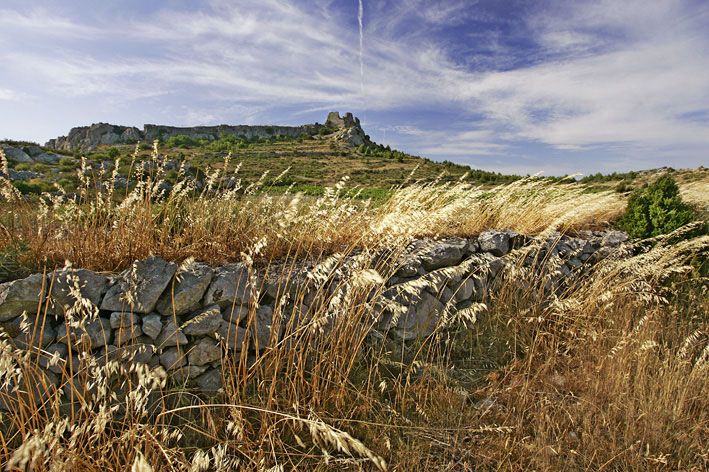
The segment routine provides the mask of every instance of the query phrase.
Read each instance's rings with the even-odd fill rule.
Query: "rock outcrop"
[[[317,135],[323,126],[317,123],[298,126],[267,126],[231,125],[179,127],[151,124],[145,124],[142,130],[135,127],[122,126],[105,123],[97,123],[89,126],[72,128],[67,136],[63,136],[47,141],[46,147],[59,151],[72,151],[86,149],[100,145],[113,145],[130,144],[140,141],[151,142],[156,139],[167,139],[181,135],[195,139],[218,140],[223,134],[250,138],[272,138],[280,135],[292,138]],[[359,119],[348,112],[343,118],[336,112],[330,112],[324,126],[342,131],[345,141],[357,145],[365,143],[365,135],[361,128]],[[39,161],[43,160],[28,155],[21,150],[17,150],[5,151],[9,157],[12,152],[12,157],[19,162]]]
[[[63,156],[51,153],[44,152],[39,146],[13,146],[6,144],[0,144],[0,148],[8,159],[13,160],[18,163],[36,163],[55,164],[59,162]],[[27,171],[15,171],[11,169],[9,177],[12,180],[28,180],[42,175],[40,174]]]
[[[112,145],[133,143],[144,138],[144,133],[137,128],[133,127],[122,126],[105,123],[97,123],[90,126],[72,128],[67,137],[61,137],[48,141],[45,146],[58,151],[71,151],[88,148],[92,146],[103,145]]]
[[[353,116],[352,112],[347,112],[344,117],[340,117],[339,112],[330,112],[325,123],[325,127],[338,129],[343,128],[348,128],[361,127],[359,119]]]

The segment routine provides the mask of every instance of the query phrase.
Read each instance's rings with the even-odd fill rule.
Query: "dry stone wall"
[[[100,362],[112,360],[162,369],[176,381],[187,381],[206,394],[217,392],[222,386],[222,355],[247,351],[247,357],[283,341],[284,326],[310,323],[314,313],[327,315],[320,329],[332,329],[339,305],[350,289],[366,277],[372,288],[366,298],[370,316],[366,328],[374,339],[387,337],[403,342],[428,337],[457,314],[469,309],[474,314],[478,303],[488,300],[500,286],[506,268],[513,263],[538,272],[549,294],[562,289],[603,258],[624,249],[628,236],[620,231],[590,232],[575,238],[557,234],[534,240],[511,231],[490,231],[473,238],[450,237],[439,240],[417,239],[403,249],[374,255],[333,256],[316,264],[303,261],[297,270],[279,271],[275,265],[268,275],[239,262],[218,267],[196,262],[178,265],[155,256],[135,263],[122,273],[104,274],[82,269],[66,268],[0,284],[0,330],[12,349],[36,353],[49,381],[62,388],[68,373],[77,371],[80,353],[89,354]]]

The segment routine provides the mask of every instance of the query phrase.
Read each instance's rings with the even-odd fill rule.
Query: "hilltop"
[[[76,171],[83,156],[95,171],[113,168],[115,160],[119,159],[119,177],[127,180],[134,152],[137,163],[152,160],[153,141],[158,140],[160,157],[167,163],[166,183],[173,184],[180,166],[197,179],[202,179],[209,168],[239,169],[236,177],[247,183],[258,181],[267,171],[266,182],[276,184],[272,190],[277,192],[293,185],[293,190],[315,195],[322,194],[325,187],[335,185],[345,177],[350,178],[346,186],[361,188],[364,196],[387,197],[388,190],[409,180],[423,182],[455,182],[465,175],[465,181],[476,184],[494,185],[514,182],[522,177],[479,170],[446,161],[440,163],[399,151],[372,141],[362,128],[359,120],[348,112],[342,118],[338,112],[330,112],[325,122],[292,127],[271,125],[256,126],[232,125],[181,127],[146,124],[143,129],[102,123],[72,129],[68,134],[48,141],[43,148],[35,144],[7,141],[3,145],[11,170],[11,178],[23,193],[37,193],[53,190],[53,184],[58,183],[69,193],[79,184]],[[271,180],[284,173],[277,182]]]
[[[326,188],[341,183],[364,198],[387,199],[393,187],[414,183],[452,183],[460,181],[479,186],[489,187],[514,182],[523,177],[475,169],[448,161],[436,162],[373,142],[363,129],[359,119],[349,113],[330,112],[323,124],[317,123],[294,126],[262,125],[227,125],[184,127],[148,124],[141,128],[101,123],[71,129],[67,135],[50,140],[42,147],[34,143],[6,141],[2,146],[8,159],[10,179],[23,194],[55,193],[57,184],[66,192],[72,193],[79,185],[78,169],[83,157],[94,173],[109,172],[118,160],[118,174],[115,183],[118,187],[130,186],[131,163],[148,167],[154,156],[152,143],[158,141],[158,158],[166,164],[165,187],[170,188],[176,181],[180,168],[190,177],[202,182],[210,169],[219,169],[237,173],[229,177],[233,183],[238,179],[245,185],[261,181],[270,192],[280,193],[288,190],[309,195],[322,195]],[[678,170],[668,168],[603,175],[599,173],[583,177],[580,182],[588,192],[612,191],[624,194],[651,182],[664,173],[672,173],[682,189],[685,197],[702,207],[706,207],[706,194],[709,183],[709,170],[700,169]],[[566,177],[540,177],[550,181],[562,181]]]

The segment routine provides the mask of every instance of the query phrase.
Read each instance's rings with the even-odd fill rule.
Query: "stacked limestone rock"
[[[525,249],[525,256],[522,268],[532,272],[532,276],[540,277],[548,294],[560,292],[600,260],[606,258],[628,240],[628,234],[619,231],[601,232],[589,232],[580,238],[573,238],[555,233],[542,240],[534,240],[514,232],[489,230],[482,233],[475,239],[449,238],[438,241],[417,240],[400,257],[399,269],[389,281],[390,288],[379,297],[378,304],[381,313],[379,327],[382,332],[398,339],[409,340],[426,337],[432,334],[444,316],[474,308],[476,303],[487,299],[489,294],[500,287],[502,269],[510,266],[512,259],[508,257],[512,250]]]
[[[47,368],[50,382],[59,382],[59,374],[67,370],[67,363],[76,361],[78,352],[88,352],[100,359],[136,362],[163,369],[177,381],[191,380],[202,392],[216,392],[222,385],[222,361],[224,353],[255,352],[281,340],[283,330],[272,334],[274,311],[307,320],[306,314],[320,310],[338,290],[346,290],[348,277],[358,266],[357,256],[331,258],[315,266],[305,263],[300,270],[288,277],[287,285],[277,277],[259,275],[240,263],[213,268],[203,263],[186,264],[181,267],[157,257],[135,262],[131,268],[119,274],[106,275],[82,269],[61,269],[47,275],[37,274],[0,285],[0,326],[18,349],[42,348],[40,365]],[[534,240],[510,231],[487,231],[474,238],[447,238],[439,241],[417,240],[390,260],[386,283],[373,288],[368,299],[373,322],[371,334],[406,341],[429,336],[449,314],[472,308],[496,290],[504,267],[511,265],[510,251],[520,248],[526,250],[523,265],[532,269],[546,266],[555,258],[557,262],[546,276],[549,291],[558,290],[624,243],[629,238],[622,232],[588,232],[581,238],[553,235],[546,240]],[[322,288],[329,283],[329,291]]]

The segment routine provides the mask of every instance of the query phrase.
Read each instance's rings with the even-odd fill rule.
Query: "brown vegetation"
[[[225,390],[218,398],[204,401],[180,386],[168,385],[158,372],[109,362],[103,367],[90,359],[81,359],[85,382],[75,389],[95,388],[69,415],[59,408],[50,385],[45,396],[36,354],[19,356],[0,338],[2,380],[16,378],[21,384],[19,408],[1,418],[0,461],[7,470],[150,470],[635,470],[707,470],[709,463],[709,344],[707,281],[699,277],[687,261],[709,249],[709,236],[671,244],[667,238],[629,258],[610,257],[559,296],[547,296],[541,273],[527,273],[512,264],[500,289],[484,301],[490,309],[473,325],[442,328],[424,341],[408,345],[367,337],[369,295],[381,290],[394,268],[378,259],[363,257],[358,281],[346,280],[347,296],[323,283],[322,300],[304,328],[286,324],[284,342],[273,340],[258,356],[225,357]],[[162,199],[157,198],[160,171],[117,204],[107,192],[92,192],[95,183],[84,181],[80,202],[53,202],[40,210],[5,203],[2,228],[9,238],[27,241],[27,257],[49,266],[69,258],[76,266],[99,269],[118,268],[153,252],[174,260],[195,257],[213,262],[259,255],[263,262],[286,256],[283,274],[303,254],[322,261],[328,251],[372,253],[384,245],[400,249],[412,236],[475,233],[494,226],[537,235],[551,229],[575,231],[603,224],[619,214],[623,202],[613,194],[584,194],[576,185],[549,185],[526,181],[488,192],[458,184],[446,186],[413,185],[398,191],[390,201],[375,209],[338,196],[337,188],[318,200],[219,190],[220,175],[213,175],[214,185],[199,192],[178,187]],[[77,303],[75,317],[92,316],[91,309]],[[111,397],[112,390],[130,392],[122,402]],[[273,319],[288,320],[285,306],[277,309]],[[380,277],[362,277],[372,268]],[[335,267],[319,276],[326,282]]]

